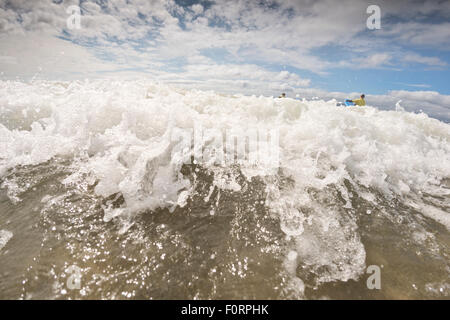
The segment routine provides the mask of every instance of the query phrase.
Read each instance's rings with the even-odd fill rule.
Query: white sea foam
[[[377,192],[387,199],[402,198],[407,206],[412,198],[411,206],[424,210],[423,214],[448,226],[448,213],[420,202],[421,193],[446,197],[448,206],[448,189],[442,182],[450,178],[450,126],[426,115],[391,111],[381,111],[373,107],[336,107],[335,102],[318,100],[302,101],[259,96],[230,96],[207,92],[180,89],[147,81],[39,82],[29,83],[2,81],[0,85],[0,176],[17,165],[39,164],[56,156],[69,157],[75,156],[74,173],[63,181],[68,184],[90,179],[96,194],[105,197],[121,193],[126,203],[120,208],[105,208],[105,220],[131,215],[139,210],[166,207],[172,210],[177,206],[184,206],[193,189],[190,182],[180,171],[186,155],[183,150],[177,150],[171,135],[175,129],[189,130],[198,124],[207,129],[215,128],[224,133],[229,129],[238,128],[244,130],[279,130],[279,173],[293,180],[290,188],[281,188],[272,178],[275,172],[270,168],[241,163],[240,170],[247,178],[260,176],[266,183],[267,198],[265,203],[280,220],[281,228],[295,243],[290,250],[290,258],[296,251],[300,260],[315,270],[325,265],[330,267],[330,273],[323,273],[318,281],[351,280],[362,274],[365,264],[365,251],[357,233],[354,218],[343,219],[342,210],[351,209],[351,195],[345,183],[360,192],[360,196],[376,206],[377,198],[373,192]],[[231,167],[208,162],[201,165],[215,174],[214,187],[239,192],[241,188]],[[346,203],[341,207],[330,207],[309,196],[307,190],[324,190],[332,185]],[[212,141],[205,139],[202,147],[207,147]]]
[[[0,250],[4,247],[13,236],[13,233],[7,230],[0,230]]]

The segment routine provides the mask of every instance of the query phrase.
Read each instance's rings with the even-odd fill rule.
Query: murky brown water
[[[2,180],[0,194],[0,229],[12,232],[13,236],[0,251],[0,299],[297,299],[413,299],[450,299],[450,234],[444,226],[414,211],[394,199],[376,208],[355,194],[352,200],[352,209],[343,209],[344,202],[336,190],[311,191],[309,195],[329,208],[342,212],[341,228],[346,228],[345,221],[356,221],[355,237],[362,242],[366,254],[365,265],[376,265],[381,267],[381,289],[368,290],[366,283],[369,274],[361,273],[358,280],[322,280],[350,267],[340,261],[348,261],[340,246],[336,244],[336,263],[310,264],[310,259],[320,259],[320,253],[316,256],[300,255],[293,271],[286,267],[286,258],[295,246],[302,246],[282,231],[278,217],[270,213],[264,202],[267,196],[264,182],[258,179],[247,181],[241,175],[237,182],[243,187],[239,192],[214,189],[208,201],[204,201],[213,181],[213,174],[200,171],[196,176],[195,194],[184,208],[178,208],[172,213],[167,210],[139,213],[125,220],[115,219],[105,223],[103,208],[108,204],[121,205],[122,199],[118,195],[105,200],[95,195],[88,183],[68,187],[60,182],[71,173],[70,160],[55,159],[36,166],[15,167]],[[304,233],[316,237],[325,250],[332,250],[333,244],[327,239],[327,233],[315,233],[313,227],[306,227]],[[80,272],[80,287],[71,289],[73,283],[73,271],[78,268]],[[194,167],[185,166],[182,173],[191,178]],[[301,290],[302,284],[294,281],[297,277],[303,280],[305,288]],[[124,233],[123,225],[132,224]],[[289,183],[281,181],[282,186],[288,187]]]

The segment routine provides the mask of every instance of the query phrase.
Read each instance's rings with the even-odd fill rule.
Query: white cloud
[[[416,54],[410,53],[412,54],[408,54],[403,57],[403,60],[409,62],[413,62],[427,65],[432,66],[445,66],[448,64],[447,63],[436,57],[425,57],[418,54]]]
[[[118,67],[115,64],[109,63],[96,58],[90,51],[73,43],[50,36],[44,36],[40,33],[26,33],[28,34],[11,37],[4,35],[0,35],[0,68],[4,77],[12,79],[17,78],[24,80],[44,78],[51,79],[66,79],[90,77],[95,77],[98,72],[112,71]]]
[[[396,82],[396,84],[400,84],[401,85],[410,87],[425,88],[429,88],[432,86],[428,84],[414,84],[406,83]]]
[[[354,59],[348,66],[350,67],[357,68],[376,68],[384,66],[391,64],[392,57],[390,54],[386,53],[376,53],[370,55],[366,57],[358,58]]]
[[[402,100],[401,104],[407,111],[416,112],[420,112],[422,111],[433,117],[437,118],[446,122],[450,122],[450,95],[444,95],[434,91],[410,91],[401,90],[397,91],[391,91],[386,95],[373,96],[373,104],[379,107],[390,109],[393,109],[393,107],[397,101]],[[366,98],[370,101],[371,97]]]
[[[192,6],[191,7],[191,8],[196,15],[198,15],[202,13],[203,13],[203,6],[200,4],[196,4]]]
[[[380,35],[394,40],[401,43],[410,45],[412,44],[427,47],[450,49],[450,22],[433,24],[429,23],[407,22],[409,23],[399,23],[388,26],[380,30]]]
[[[310,80],[301,78],[297,75],[287,71],[277,72],[268,71],[256,65],[244,64],[246,65],[226,64],[221,65],[213,64],[190,64],[182,72],[174,73],[167,73],[161,72],[155,75],[158,80],[173,84],[182,85],[186,87],[193,87],[208,90],[214,90],[226,93],[237,93],[254,94],[259,95],[270,92],[279,94],[280,91],[292,92],[310,84]]]

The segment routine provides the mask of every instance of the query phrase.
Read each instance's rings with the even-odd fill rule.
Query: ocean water
[[[147,81],[117,81],[97,80],[76,82],[0,81],[0,299],[423,299],[450,299],[450,125],[427,116],[403,111],[381,111],[373,107],[336,107],[336,101],[304,101],[187,90]],[[257,133],[258,155],[252,154],[251,133],[244,142],[244,155],[223,156],[228,132]],[[369,288],[371,266],[379,269],[380,288]],[[189,143],[181,145],[179,138],[187,135]]]

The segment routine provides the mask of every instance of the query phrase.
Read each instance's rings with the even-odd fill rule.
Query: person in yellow
[[[360,99],[352,100],[346,100],[346,101],[354,103],[354,105],[363,106],[367,105],[366,104],[364,99],[365,97],[365,96],[363,93],[360,97]]]

